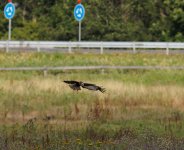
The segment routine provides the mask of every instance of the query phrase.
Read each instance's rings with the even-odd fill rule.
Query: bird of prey
[[[68,84],[69,84],[69,87],[74,90],[78,90],[76,91],[81,90],[80,86],[81,86],[80,82],[76,81],[63,81]]]
[[[105,88],[103,88],[94,84],[81,82],[75,81],[63,81],[68,84],[69,84],[69,87],[74,90],[78,90],[76,91],[81,90],[81,86],[83,88],[89,89],[87,90],[99,91],[103,93],[106,91]]]

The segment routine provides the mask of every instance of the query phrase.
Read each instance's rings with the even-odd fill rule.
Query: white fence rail
[[[14,67],[0,68],[0,71],[43,71],[44,76],[46,76],[48,71],[56,71],[74,70],[101,70],[103,74],[104,72],[104,70],[107,69],[111,69],[128,70],[184,70],[184,66],[60,66],[56,67]]]
[[[68,52],[71,53],[73,48],[99,48],[100,51],[98,51],[102,54],[104,53],[104,49],[131,49],[134,53],[138,50],[136,49],[164,49],[166,50],[166,54],[169,54],[169,51],[175,49],[184,50],[184,42],[75,42],[51,41],[8,41],[0,41],[0,48],[6,49],[7,53],[10,49],[17,49],[21,48],[28,49],[35,49],[39,52],[43,49],[47,49],[48,51],[52,51],[52,49],[55,49],[62,50],[62,48],[67,48]]]
[[[184,70],[184,66],[60,66],[56,67],[20,67],[0,68],[0,71],[46,71],[63,70],[61,71],[68,70],[90,70],[107,69],[113,69],[128,70],[126,69],[133,70],[141,69],[144,70]]]

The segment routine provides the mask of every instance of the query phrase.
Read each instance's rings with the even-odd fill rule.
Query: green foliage
[[[86,10],[86,15],[82,23],[82,40],[121,41],[183,41],[184,37],[184,14],[183,9],[184,3],[180,0],[162,0],[164,1],[156,0],[152,1],[144,0],[143,1],[137,0],[132,1],[130,0],[103,0],[99,1],[95,0],[91,1],[84,0],[82,2]],[[12,23],[13,24],[12,35],[14,40],[58,40],[75,41],[78,37],[78,22],[74,20],[73,11],[78,0],[73,1],[69,0],[54,0],[50,1],[46,0],[16,0],[16,14]],[[6,1],[3,1],[0,6],[0,39],[6,39],[7,35],[7,31],[8,21],[4,18],[3,11]]]

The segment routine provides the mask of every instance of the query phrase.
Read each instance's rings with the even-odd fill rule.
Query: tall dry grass
[[[106,120],[133,119],[144,119],[152,115],[152,117],[157,119],[161,117],[167,117],[169,111],[184,111],[184,89],[182,86],[174,85],[152,85],[135,84],[115,81],[111,80],[95,81],[90,81],[106,88],[107,92],[103,94],[99,92],[89,91],[85,89],[81,89],[83,90],[78,92],[74,92],[59,78],[44,78],[34,77],[28,80],[5,80],[1,81],[0,88],[1,90],[0,111],[2,115],[1,120],[5,119],[10,120],[27,120],[31,118],[36,117],[42,118],[49,116],[54,116],[54,120],[58,121],[63,119],[81,121],[91,120],[98,119]]]

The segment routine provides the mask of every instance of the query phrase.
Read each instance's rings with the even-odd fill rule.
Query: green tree
[[[171,26],[170,31],[170,38],[171,36],[173,40],[178,41],[184,41],[184,10],[183,12],[184,8],[184,1],[180,0],[165,0],[164,3],[167,9],[168,15],[169,13],[169,18]]]
[[[154,1],[146,0],[96,0],[91,1],[87,0],[83,0],[82,2],[86,10],[86,14],[84,19],[82,22],[82,40],[114,41],[184,41],[184,1],[180,0],[152,0]],[[12,21],[12,38],[15,40],[57,40],[76,41],[78,38],[78,22],[74,20],[73,12],[74,8],[77,3],[77,0],[13,0],[13,1],[16,5],[16,14]],[[0,7],[0,39],[7,39],[8,25],[8,20],[4,18],[3,10],[7,1],[2,0]]]

